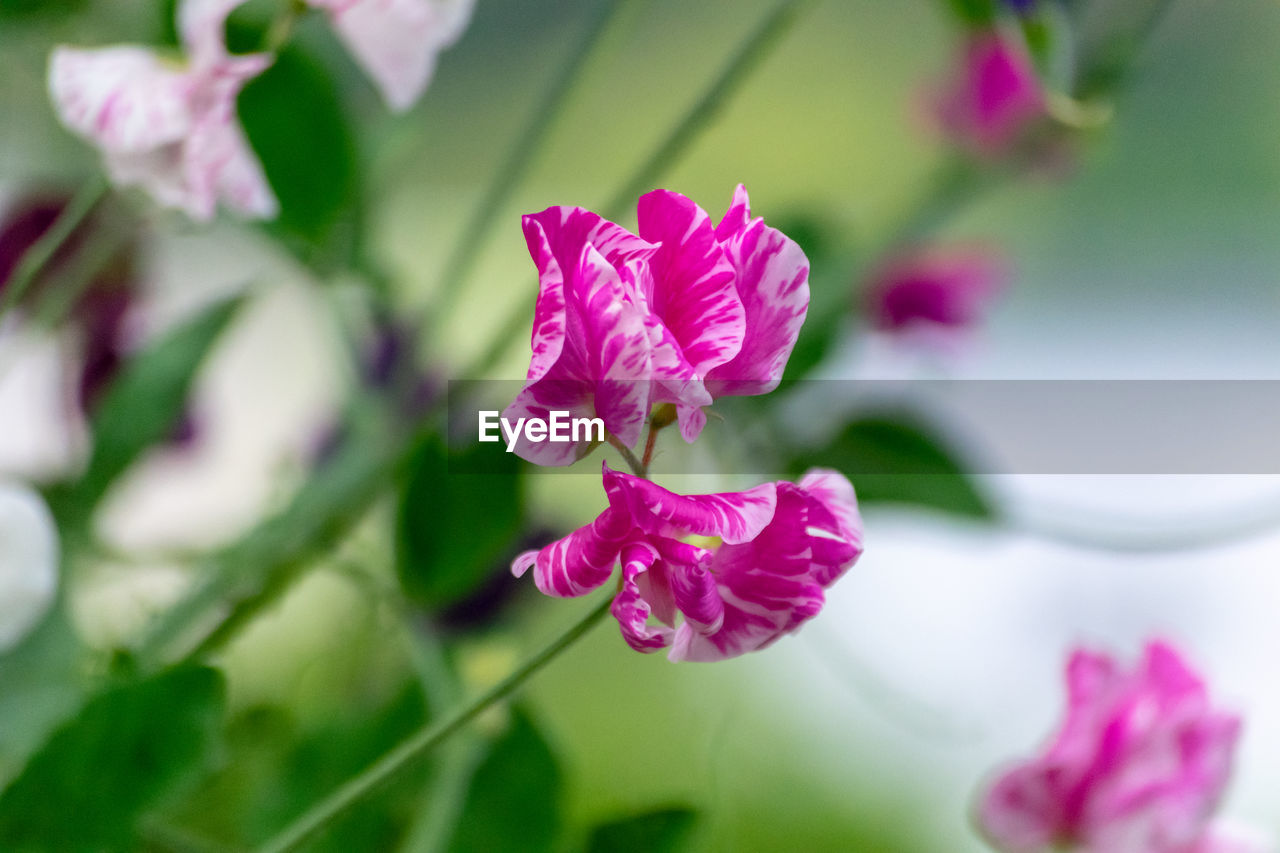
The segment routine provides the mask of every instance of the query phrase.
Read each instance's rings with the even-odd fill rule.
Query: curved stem
[[[438,320],[449,312],[455,299],[472,272],[493,222],[520,183],[560,114],[579,77],[580,71],[594,51],[594,47],[624,4],[622,0],[605,0],[599,7],[570,54],[568,59],[535,109],[529,123],[518,137],[473,214],[464,227],[443,268],[439,297],[432,310]]]
[[[622,456],[628,466],[637,477],[647,478],[647,465],[637,458],[634,453],[615,436],[611,433],[607,435],[607,442],[616,449]]]
[[[526,661],[505,679],[472,702],[422,729],[310,809],[259,849],[259,853],[284,853],[295,849],[328,827],[359,802],[494,704],[508,696],[575,642],[587,633],[609,613],[612,595],[603,599],[582,618],[545,647]]]
[[[75,194],[49,229],[26,251],[0,296],[0,321],[13,308],[70,238],[79,226],[105,196],[108,189],[106,181],[100,175],[90,180]]]
[[[804,12],[813,5],[812,0],[782,0],[759,24],[722,70],[713,83],[691,107],[664,142],[645,162],[602,211],[605,218],[616,219],[631,208],[638,196],[653,188],[653,184],[674,165],[690,144],[717,116],[750,75],[769,55]]]

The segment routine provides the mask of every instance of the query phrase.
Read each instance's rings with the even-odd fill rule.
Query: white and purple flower
[[[100,148],[109,177],[119,186],[139,186],[162,206],[178,209],[200,222],[212,219],[220,202],[241,215],[253,218],[274,218],[279,207],[236,116],[236,97],[246,82],[265,70],[273,61],[267,54],[231,55],[226,48],[223,29],[227,15],[244,0],[183,0],[178,9],[178,29],[186,56],[185,62],[174,62],[145,47],[127,45],[93,49],[58,47],[50,57],[49,90],[62,123]]]
[[[388,106],[395,111],[408,110],[428,86],[435,69],[438,53],[458,40],[470,21],[475,0],[307,0],[308,4],[327,12],[334,29],[353,57],[377,86]]]
[[[744,492],[686,496],[675,494],[647,480],[604,468],[604,486],[610,504],[594,522],[539,550],[520,555],[511,566],[518,577],[533,567],[535,583],[544,594],[560,597],[582,596],[606,583],[620,563],[623,577],[611,609],[629,646],[648,653],[670,646],[670,660],[717,661],[764,648],[817,614],[825,603],[824,593],[862,553],[862,525],[853,488],[845,477],[830,470],[812,469],[797,483],[771,482]]]

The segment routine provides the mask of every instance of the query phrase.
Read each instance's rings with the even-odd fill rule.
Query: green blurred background
[[[1265,612],[1236,632],[1197,607],[1210,570],[1230,589],[1214,608],[1270,594],[1275,546],[1167,570],[1151,559],[1135,568],[1138,578],[1176,577],[1158,604],[1108,584],[1109,558],[1038,551],[999,529],[875,509],[867,514],[867,554],[818,622],[766,652],[714,666],[676,665],[629,651],[609,623],[562,657],[525,692],[518,715],[489,714],[466,741],[353,816],[323,849],[387,849],[434,806],[430,778],[474,779],[455,804],[463,829],[447,846],[461,850],[576,849],[599,823],[667,808],[693,811],[691,850],[980,851],[968,819],[973,795],[987,769],[1032,747],[1054,721],[1064,640],[1082,635],[1124,641],[1149,626],[1185,631],[1222,670],[1233,702],[1257,713],[1234,803],[1254,821],[1280,825],[1270,787],[1280,766],[1279,701],[1264,684]],[[1000,245],[1018,273],[961,376],[989,378],[1280,378],[1280,5],[1272,0],[1177,0],[1142,52],[1109,126],[1086,137],[1068,170],[1011,181],[958,212],[938,234]],[[498,628],[445,634],[444,650],[406,634],[392,586],[389,498],[283,604],[240,637],[218,661],[229,677],[228,729],[214,758],[159,806],[152,847],[180,846],[162,827],[184,826],[209,839],[261,839],[414,726],[432,703],[433,654],[446,654],[466,691],[489,683],[583,608],[523,593]],[[943,2],[826,0],[806,16],[663,180],[719,216],[739,181],[769,222],[803,222],[819,234],[832,262],[882,240],[927,190],[946,151],[921,117],[929,91],[953,69],[959,33]],[[354,383],[325,303],[349,298],[350,285],[326,285],[255,230],[225,222],[204,231],[161,215],[147,221],[150,329],[251,280],[256,302],[200,380],[210,444],[190,457],[150,458],[110,495],[99,534],[123,550],[148,555],[229,542],[297,490],[305,456],[324,420]],[[480,0],[467,36],[445,55],[427,96],[408,116],[391,118],[318,21],[307,21],[298,38],[336,81],[352,126],[371,246],[399,306],[430,305],[450,246],[596,5],[588,1]],[[632,2],[606,35],[526,181],[512,196],[464,293],[421,348],[450,377],[534,291],[518,215],[556,204],[604,205],[683,114],[772,3],[757,0]],[[73,187],[95,168],[94,154],[57,126],[43,88],[49,46],[164,39],[163,12],[149,4],[88,1],[0,19],[0,193],[12,198],[34,186]],[[82,633],[109,649],[175,596],[189,575],[169,558],[145,557],[88,571],[75,611]],[[57,420],[53,398],[32,393],[45,341],[31,339],[27,384],[0,384],[0,471],[41,480],[75,468],[77,443],[41,427]],[[592,477],[532,477],[525,501],[543,542],[592,518],[602,501]],[[519,378],[528,358],[524,331],[487,378]],[[824,279],[822,299],[853,301],[856,282]],[[1074,588],[1060,565],[1073,563],[1089,577]],[[1065,583],[1061,608],[1044,600]],[[682,810],[657,827],[682,827]],[[316,142],[299,132],[300,157]]]

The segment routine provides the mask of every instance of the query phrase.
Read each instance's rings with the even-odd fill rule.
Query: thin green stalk
[[[505,679],[473,701],[416,733],[309,810],[260,848],[260,853],[284,853],[295,849],[327,828],[358,803],[483,712],[512,693],[600,622],[609,612],[613,596],[607,596],[571,627],[526,661]]]
[[[18,302],[46,268],[58,251],[63,248],[78,227],[106,195],[109,186],[101,176],[97,176],[86,183],[73,197],[48,231],[25,252],[6,287],[0,295],[0,322]]]
[[[615,219],[629,211],[638,196],[653,188],[656,181],[676,163],[690,145],[725,107],[750,76],[780,43],[783,37],[807,10],[814,6],[814,0],[783,0],[760,23],[720,72],[712,84],[692,106],[664,142],[620,189],[601,213],[607,218]]]
[[[443,268],[439,295],[431,310],[438,320],[448,315],[457,296],[473,271],[481,250],[496,218],[522,181],[535,157],[562,113],[564,107],[580,78],[580,72],[595,49],[603,34],[625,4],[624,0],[604,0],[582,33],[567,60],[535,109],[528,124],[520,134],[462,232]]]
[[[783,0],[766,16],[702,94],[655,150],[622,186],[602,210],[602,215],[612,220],[625,215],[638,196],[652,187],[668,169],[674,166],[698,137],[738,91],[752,73],[772,52],[803,13],[814,5],[814,0]],[[533,310],[527,301],[519,300],[492,338],[491,343],[461,376],[468,377],[483,375],[493,368],[513,344],[522,339],[520,334]]]

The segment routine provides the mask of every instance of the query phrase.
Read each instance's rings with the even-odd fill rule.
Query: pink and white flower
[[[899,333],[922,327],[962,330],[970,329],[979,323],[992,299],[1004,289],[1008,278],[1008,270],[1002,258],[991,250],[977,246],[935,246],[901,252],[884,264],[872,278],[865,295],[865,304],[872,324],[881,331]]]
[[[182,210],[195,220],[208,221],[214,216],[219,200],[241,215],[268,219],[277,214],[278,204],[243,133],[236,114],[236,98],[243,85],[271,65],[269,54],[232,55],[226,49],[223,31],[227,15],[244,0],[183,0],[178,9],[178,29],[186,55],[186,63],[173,63],[149,48],[127,45],[93,49],[58,47],[50,57],[49,89],[62,123],[101,149],[109,177],[119,186],[140,186],[161,205]]]
[[[1269,850],[1210,822],[1230,778],[1232,758],[1241,725],[1241,717],[1213,708],[1203,681],[1170,645],[1156,641],[1147,646],[1143,661],[1129,672],[1108,656],[1083,650],[1073,653],[1067,668],[1068,704],[1064,724],[1040,756],[1009,768],[995,781],[980,805],[979,823],[991,842],[1006,853],[1036,853],[1063,850],[1097,853],[1240,853]]]
[[[1024,136],[1031,126],[1045,115],[1044,93],[1032,61],[1023,46],[993,30],[980,30],[969,36],[955,82],[941,97],[937,106],[938,117],[945,131],[960,145],[980,155],[994,157],[1005,153]]]
[[[475,0],[307,0],[309,5],[327,11],[334,29],[353,57],[378,87],[384,99],[393,110],[403,111],[412,106],[429,84],[435,68],[438,53],[458,40],[468,25]]]
[[[675,403],[683,437],[692,443],[706,424],[703,409],[717,396],[762,394],[777,386],[804,319],[809,299],[807,258],[792,240],[751,215],[746,190],[739,185],[728,212],[717,227],[703,209],[681,194],[656,189],[638,202],[638,236],[582,208],[556,207],[524,217],[525,238],[539,272],[540,289],[532,335],[533,355],[524,388],[503,416],[546,418],[550,410],[568,411],[574,416],[601,417],[610,433],[629,446],[635,444],[653,404]],[[569,464],[591,451],[590,443],[517,443],[516,453],[545,466]]]
[[[824,604],[824,591],[857,561],[862,551],[862,525],[852,485],[840,473],[815,468],[797,483],[771,482],[744,492],[686,496],[675,494],[647,480],[611,470],[604,465],[604,486],[610,504],[594,522],[539,550],[519,555],[511,568],[518,577],[533,567],[535,583],[544,594],[561,597],[583,596],[607,582],[621,563],[623,576],[611,609],[629,646],[645,653],[671,646],[670,660],[716,661],[764,648],[817,614]]]

